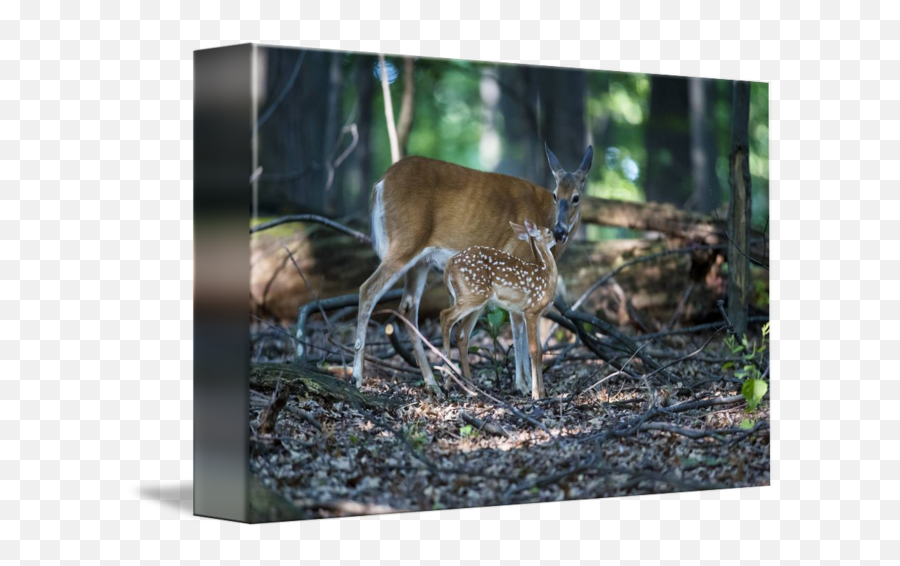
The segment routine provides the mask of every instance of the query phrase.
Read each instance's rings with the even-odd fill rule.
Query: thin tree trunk
[[[358,145],[354,153],[354,164],[351,184],[356,190],[353,208],[345,212],[352,213],[363,212],[367,210],[370,189],[372,185],[371,172],[371,162],[370,133],[373,126],[373,103],[374,87],[373,62],[370,57],[360,55],[356,72],[356,85],[358,96],[358,118],[357,122],[359,135]]]
[[[693,178],[693,192],[690,199],[691,209],[708,214],[718,206],[721,194],[716,173],[716,144],[711,115],[714,107],[715,83],[709,79],[697,78],[688,78],[688,93],[690,109],[691,159]]]
[[[748,140],[750,83],[745,81],[735,81],[732,110],[732,147],[729,159],[731,199],[729,205],[728,229],[732,240],[728,247],[729,277],[727,291],[729,317],[738,335],[746,333],[750,285],[750,268],[748,259],[751,206],[751,182],[749,166],[749,147]]]
[[[326,171],[330,171],[331,164],[336,156],[335,147],[338,142],[343,121],[343,77],[341,67],[342,53],[335,52],[330,55],[328,74],[327,119],[324,140]],[[325,189],[329,191],[328,200],[328,213],[333,216],[342,216],[344,196],[342,179],[338,171],[334,171],[330,186]]]
[[[393,107],[384,55],[379,53],[380,74],[382,89],[384,98],[386,122],[391,150],[392,163],[396,163],[401,158],[396,127],[394,117]]]
[[[414,61],[412,57],[404,57],[404,87],[397,127],[397,132],[399,152],[401,158],[408,154],[408,143],[411,130],[413,125],[415,113],[415,91],[414,68]]]
[[[690,139],[688,120],[688,96],[687,79],[679,77],[652,75],[651,83],[649,119],[646,126],[647,163],[645,181],[645,193],[648,201],[665,202],[682,206],[691,194]]]

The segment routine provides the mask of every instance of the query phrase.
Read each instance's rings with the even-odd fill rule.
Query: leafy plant
[[[472,425],[465,425],[459,429],[460,436],[463,438],[473,437],[473,436],[477,435],[477,430],[472,427]]]
[[[428,437],[426,433],[420,429],[420,423],[416,420],[406,431],[406,437],[408,441],[413,448],[418,449],[425,445],[428,441]]]
[[[765,354],[768,346],[769,328],[769,322],[762,327],[762,337],[758,347],[755,341],[751,343],[745,335],[739,340],[733,335],[727,337],[724,342],[732,354],[740,357],[743,363],[742,367],[734,372],[735,377],[744,380],[741,391],[748,404],[747,412],[755,410],[768,391],[768,383],[762,379],[762,373],[760,368],[766,359]],[[735,362],[729,361],[721,367],[724,371],[738,366]],[[742,428],[752,428],[753,422],[746,419],[741,424]],[[752,423],[745,426],[745,422]]]
[[[499,344],[498,339],[504,325],[508,319],[508,314],[503,308],[495,307],[484,315],[482,319],[482,324],[492,341],[493,349],[493,353],[492,357],[494,374],[498,381],[504,366],[503,361],[504,356],[501,348]]]

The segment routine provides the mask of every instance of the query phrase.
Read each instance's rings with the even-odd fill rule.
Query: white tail
[[[444,352],[449,358],[450,334],[455,324],[465,318],[480,311],[490,302],[524,318],[532,373],[531,390],[534,400],[545,396],[542,375],[542,358],[541,345],[537,330],[539,317],[549,308],[554,296],[557,280],[556,262],[550,250],[556,242],[551,229],[537,227],[526,218],[524,226],[509,222],[520,241],[532,242],[536,257],[536,263],[526,262],[497,249],[478,246],[470,248],[452,258],[447,264],[444,276],[445,285],[453,290],[454,304],[440,314]],[[456,336],[462,370],[466,378],[472,378],[468,360],[468,337],[472,329],[463,323]],[[523,383],[517,383],[521,391],[528,392]]]
[[[570,233],[577,229],[580,218],[579,202],[592,161],[593,152],[589,146],[579,168],[571,173],[564,171],[548,147],[545,151],[557,185],[552,191],[518,178],[492,173],[485,173],[444,162],[418,157],[407,157],[392,165],[374,188],[371,205],[373,242],[382,264],[361,287],[355,358],[353,372],[357,387],[361,387],[364,367],[364,352],[368,322],[375,305],[383,293],[405,273],[406,281],[400,312],[416,325],[419,305],[429,266],[441,268],[452,255],[476,245],[499,249],[526,261],[534,258],[529,244],[520,240],[507,227],[508,222],[521,223],[527,216],[539,227],[552,229],[557,245],[553,252],[557,258],[566,247]],[[436,395],[441,394],[420,341],[414,337],[411,342],[425,381]],[[525,320],[519,315],[512,315],[513,334],[517,344],[524,340]],[[521,354],[516,355],[517,383],[527,370],[528,358]],[[474,327],[474,320],[464,324],[468,327]],[[477,319],[478,311],[469,315]]]

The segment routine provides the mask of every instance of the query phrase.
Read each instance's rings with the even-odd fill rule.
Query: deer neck
[[[539,244],[532,239],[532,246],[536,256],[536,263],[553,278],[556,274],[556,262],[551,252],[547,247],[546,243]]]

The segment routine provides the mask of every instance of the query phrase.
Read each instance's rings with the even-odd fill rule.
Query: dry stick
[[[296,408],[290,406],[286,406],[285,409],[286,410],[293,415],[305,421],[321,432],[323,431],[322,425],[313,417],[311,413],[302,409]]]
[[[585,322],[597,328],[625,346],[629,352],[633,352],[637,351],[640,358],[649,368],[658,369],[669,382],[676,380],[674,376],[665,371],[657,361],[647,354],[641,354],[637,345],[627,336],[617,330],[609,323],[591,315],[574,310],[568,307],[562,299],[557,298],[554,302],[555,307],[564,316],[575,322],[577,330],[579,323]]]
[[[266,230],[282,224],[299,222],[308,223],[318,223],[354,237],[359,243],[366,244],[372,244],[371,238],[367,235],[352,229],[340,223],[322,216],[314,214],[299,214],[286,216],[250,227],[249,232],[251,234]]]
[[[721,327],[698,349],[693,352],[675,360],[650,373],[645,376],[648,379],[657,373],[700,354],[711,342],[715,338],[725,329],[725,327]],[[651,342],[647,342],[648,345]]]
[[[665,324],[662,330],[668,330],[676,323],[694,288],[694,282],[691,282],[688,286],[669,321]]]
[[[322,315],[328,329],[329,335],[334,335],[334,329],[325,311],[322,307],[318,295],[308,282],[290,250],[286,245],[283,245],[284,248],[307,289],[312,295],[315,301],[315,303]],[[342,367],[346,367],[346,361],[343,354],[343,351],[340,351]]]
[[[400,158],[400,154],[391,96],[389,84],[387,77],[385,58],[383,54],[378,54],[381,84],[384,98],[385,111],[385,115],[391,151],[392,163],[396,163]]]
[[[650,342],[648,342],[636,350],[622,367],[623,368],[603,378],[584,390],[579,391],[569,396],[566,405],[566,409],[568,408],[572,401],[580,395],[587,392],[608,380],[619,375],[626,374],[625,368],[626,368],[642,348],[650,344]],[[588,381],[594,377],[607,366],[604,363],[588,380]]]
[[[397,332],[395,332],[393,324],[387,324],[385,327],[385,333],[388,337],[390,343],[396,354],[414,368],[419,367],[412,353],[404,346],[400,340]]]
[[[465,392],[473,396],[480,394],[509,410],[516,416],[530,423],[544,431],[549,435],[553,437],[549,430],[546,426],[507,403],[482,390],[473,384],[469,384],[474,391],[467,388],[461,380],[462,374],[456,365],[452,362],[429,341],[426,339],[412,323],[396,311],[388,309],[379,312],[394,314],[401,320],[433,351],[447,364],[452,371],[447,373]],[[442,370],[441,365],[437,369]]]
[[[703,430],[677,427],[669,423],[644,423],[641,427],[642,430],[655,430],[677,434],[693,439],[697,439],[709,437],[721,442],[726,442],[720,435],[739,435],[750,434],[762,429],[768,428],[768,422],[764,421],[760,421],[751,429],[730,428],[724,429]]]
[[[280,377],[276,383],[276,387],[269,404],[263,411],[260,417],[259,434],[267,434],[274,432],[280,411],[284,408],[290,395],[289,392],[289,387],[282,387]]]
[[[636,336],[633,339],[639,341],[677,335],[690,334],[717,329],[722,326],[722,322],[715,322],[713,323],[706,323],[690,327]],[[759,322],[765,322],[769,321],[769,316],[753,316],[748,318],[748,323]]]
[[[484,421],[463,411],[459,411],[459,416],[463,421],[476,428],[477,430],[486,432],[497,436],[501,436],[509,438],[513,435],[498,425]]]
[[[699,246],[692,246],[667,250],[660,252],[636,258],[623,263],[599,279],[586,290],[573,305],[571,309],[575,310],[579,308],[589,296],[610,279],[628,267],[633,265],[650,261],[666,256],[679,254],[690,253],[697,251],[716,249],[725,249],[727,245],[703,245]]]
[[[402,366],[388,362],[377,357],[367,354],[363,354],[366,361],[382,367],[415,375],[421,374],[416,367],[411,368]],[[340,343],[330,337],[326,339],[339,349],[350,353],[354,353],[354,350],[350,347]]]
[[[317,306],[329,310],[359,305],[359,293],[339,296],[321,300],[317,305],[313,303],[308,303],[299,308],[296,330],[297,339],[299,344],[304,344],[303,339],[306,333],[306,326],[307,320],[310,314]],[[379,299],[377,303],[387,302],[393,300],[398,300],[402,297],[403,289],[398,289],[385,292]],[[301,348],[297,348],[297,359],[304,360],[306,356],[305,350]]]

